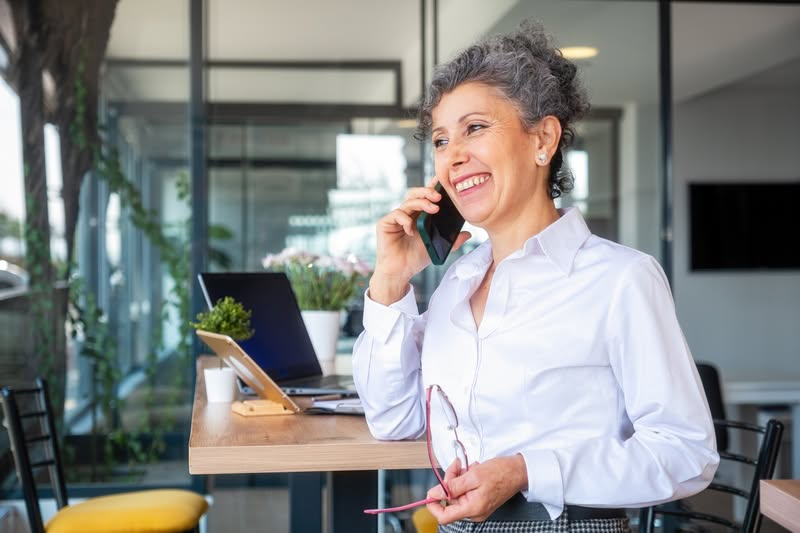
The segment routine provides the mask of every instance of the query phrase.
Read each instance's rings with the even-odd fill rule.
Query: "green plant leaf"
[[[202,312],[197,315],[197,321],[191,324],[194,328],[229,336],[237,340],[248,340],[254,333],[250,324],[251,311],[245,310],[241,303],[238,302],[231,297],[226,297],[221,299],[207,312]]]

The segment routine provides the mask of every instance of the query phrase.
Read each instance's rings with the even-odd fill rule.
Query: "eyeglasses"
[[[437,478],[448,500],[452,499],[451,495],[438,468],[434,459],[431,440],[431,411],[432,405],[437,408],[439,412],[443,413],[447,423],[447,429],[453,431],[453,440],[452,445],[455,456],[460,460],[463,469],[467,470],[469,465],[465,447],[457,435],[458,419],[455,411],[450,401],[440,386],[433,384],[426,389],[426,435],[427,451],[431,467]],[[369,514],[376,514],[402,511],[439,501],[433,497],[421,500],[397,507],[378,509],[368,509],[363,512]]]

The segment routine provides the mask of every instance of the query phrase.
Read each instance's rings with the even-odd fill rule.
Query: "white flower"
[[[332,256],[323,255],[318,257],[314,262],[314,266],[324,269],[338,269],[338,265]]]
[[[342,273],[347,276],[351,276],[355,271],[352,263],[346,259],[342,258],[335,258],[335,265],[336,269]]]
[[[268,270],[273,268],[282,266],[283,264],[280,259],[278,255],[272,254],[267,254],[262,260],[262,264],[263,268]]]
[[[369,275],[371,271],[371,267],[367,263],[360,259],[354,254],[349,254],[347,257],[347,261],[351,264],[354,271],[359,275],[364,276]]]
[[[299,305],[303,310],[316,309],[327,309],[332,310],[345,309],[360,287],[364,287],[364,278],[372,269],[353,254],[343,257],[335,257],[323,254],[319,255],[287,247],[277,255],[267,254],[261,262],[265,269],[285,272],[290,281]]]

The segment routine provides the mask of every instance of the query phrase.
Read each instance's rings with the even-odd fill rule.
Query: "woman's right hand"
[[[426,267],[431,262],[417,229],[416,222],[422,211],[433,214],[439,211],[437,203],[442,195],[433,188],[437,181],[435,176],[427,186],[409,189],[406,199],[400,206],[383,217],[377,222],[376,257],[375,269],[370,282],[370,298],[375,301],[387,305],[398,301],[406,294],[411,278]],[[471,236],[468,232],[462,232],[453,248],[455,250]]]

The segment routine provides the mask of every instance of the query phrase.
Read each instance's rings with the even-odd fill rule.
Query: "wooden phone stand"
[[[231,410],[235,413],[245,417],[258,416],[266,416],[279,415],[294,414],[294,412],[287,409],[279,403],[266,399],[253,399],[255,400],[234,401],[231,405]]]

